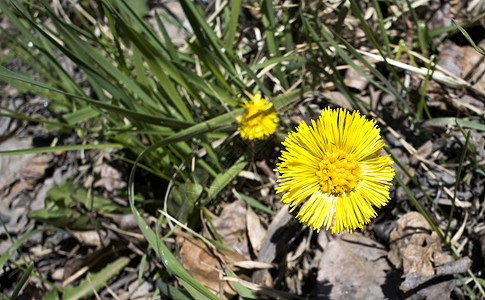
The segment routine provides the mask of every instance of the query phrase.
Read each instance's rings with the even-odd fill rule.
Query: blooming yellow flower
[[[241,105],[247,109],[242,113],[242,117],[237,118],[239,125],[238,129],[240,132],[242,138],[251,140],[256,139],[262,139],[274,133],[278,122],[277,113],[272,103],[266,101],[266,99],[262,98],[260,94],[256,94],[250,102],[244,101],[244,105]]]
[[[389,155],[379,156],[384,145],[375,121],[369,121],[357,111],[351,113],[343,109],[335,110],[327,108],[323,110],[317,121],[312,120],[311,126],[301,121],[295,132],[291,132],[282,144],[287,148],[282,153],[276,171],[280,173],[278,180],[277,193],[285,192],[282,196],[281,201],[290,206],[292,211],[304,202],[296,217],[302,223],[319,231],[323,225],[327,231],[332,225],[332,233],[336,232],[341,233],[344,229],[351,232],[357,228],[361,228],[377,215],[372,205],[379,207],[386,205],[389,200],[389,189],[395,173],[391,166],[392,162]]]

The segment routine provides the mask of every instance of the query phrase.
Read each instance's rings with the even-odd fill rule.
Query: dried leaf
[[[228,251],[219,250],[217,251],[199,240],[179,230],[174,231],[177,235],[176,242],[180,249],[179,253],[182,265],[197,281],[220,296],[222,290],[225,299],[229,298],[236,295],[236,291],[226,281],[222,280],[224,274],[224,270],[226,266],[238,261],[246,261],[245,257],[237,253]]]
[[[317,282],[317,288],[319,297],[329,296],[330,299],[384,299],[384,294],[381,287],[386,282],[386,271],[390,269],[385,257],[387,253],[384,246],[355,232],[354,234],[344,234],[340,238],[330,241],[325,248],[319,264]]]
[[[103,187],[110,192],[119,189],[126,187],[126,180],[123,179],[120,172],[116,169],[112,167],[107,164],[102,164],[100,170],[100,179],[94,183],[94,187]]]
[[[431,228],[423,216],[417,212],[410,212],[401,217],[396,223],[394,228],[390,236],[390,251],[388,255],[389,260],[398,268],[402,268],[404,275],[415,273],[425,276],[435,275],[433,259],[437,254],[443,254],[441,247],[441,242],[438,236]]]
[[[257,253],[261,247],[264,238],[266,234],[266,230],[262,226],[258,216],[251,208],[249,205],[247,209],[246,219],[248,236],[251,243],[253,249]]]
[[[225,246],[236,251],[247,258],[250,258],[246,230],[246,214],[247,210],[244,201],[238,200],[224,207],[219,217],[212,222],[222,239]]]
[[[439,275],[447,275],[460,273],[464,273],[471,267],[472,263],[471,259],[468,257],[463,257],[456,261],[449,262],[436,268],[436,274]]]
[[[82,244],[88,245],[91,246],[95,246],[97,247],[101,245],[100,234],[104,237],[107,234],[103,232],[99,232],[99,233],[95,230],[90,230],[88,231],[71,231],[71,234]],[[104,240],[104,242],[109,242],[105,240]]]
[[[364,90],[366,86],[367,86],[369,82],[367,78],[358,73],[354,68],[350,67],[351,68],[348,68],[345,74],[344,82],[347,86],[357,90],[360,91]],[[365,69],[364,65],[357,60],[354,60],[354,63],[360,67],[364,69]]]

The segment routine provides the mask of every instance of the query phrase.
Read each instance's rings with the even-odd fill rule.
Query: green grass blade
[[[353,61],[341,47],[331,36],[325,29],[321,23],[317,19],[317,24],[320,29],[320,31],[324,36],[327,41],[333,46],[334,46],[335,50],[344,61],[348,64],[362,76],[368,80],[378,88],[387,93],[395,95],[397,98],[399,95],[392,86],[386,78],[365,59],[347,42],[346,42],[341,37],[341,40],[345,45],[349,51],[371,71],[371,73],[378,77],[381,81],[385,83],[390,89],[384,87],[378,83],[371,77],[359,66]]]
[[[210,201],[225,187],[239,174],[239,172],[243,170],[247,164],[246,158],[242,156],[224,173],[219,174],[214,180],[209,188],[207,198],[203,200],[202,204],[205,205]]]
[[[251,197],[238,192],[236,192],[236,197],[237,197],[244,200],[251,206],[257,209],[259,209],[271,215],[276,215],[276,212],[273,211],[269,208],[257,200]]]
[[[82,281],[78,286],[74,287],[70,285],[65,288],[63,294],[62,299],[71,300],[79,299],[87,297],[91,295],[96,291],[107,284],[108,280],[117,274],[130,262],[130,258],[126,257],[119,257],[115,262],[110,263],[99,272],[94,274],[90,273]]]
[[[386,30],[382,13],[378,0],[373,0],[373,4],[377,14],[380,33],[384,41],[384,45],[388,56],[392,56],[392,50],[391,50],[389,38],[387,34],[387,30]]]
[[[84,150],[95,149],[118,148],[120,149],[125,147],[122,144],[110,143],[108,144],[97,144],[75,145],[67,145],[51,147],[42,147],[23,149],[0,151],[0,156],[4,156],[21,155],[30,154],[49,153],[63,151],[69,151]]]
[[[151,152],[155,151],[157,148],[164,147],[172,143],[190,139],[205,133],[213,131],[220,127],[224,126],[226,122],[233,123],[232,116],[227,113],[225,114],[183,130],[145,149],[137,158],[131,171],[128,183],[128,187],[130,206],[137,222],[139,227],[147,240],[151,248],[153,248],[161,259],[168,271],[175,276],[194,298],[199,299],[217,299],[217,297],[195,280],[190,275],[176,259],[173,255],[163,243],[156,235],[154,231],[150,229],[136,208],[134,200],[135,196],[134,187],[134,181],[138,163],[147,155]],[[234,114],[242,113],[243,108],[232,112]]]
[[[16,299],[18,294],[23,286],[30,276],[33,270],[34,264],[32,261],[28,266],[26,270],[17,284],[15,288],[10,297],[12,299]]]
[[[210,50],[214,52],[221,60],[221,65],[224,69],[232,74],[236,74],[236,71],[232,64],[228,58],[223,51],[223,44],[219,38],[216,35],[213,29],[210,27],[205,18],[196,7],[195,2],[188,0],[181,0],[180,3],[185,13],[187,18],[190,23],[196,37],[197,37],[196,41],[201,43],[201,46],[205,46],[207,47],[211,46]]]
[[[159,117],[155,117],[147,114],[135,112],[124,108],[99,101],[89,98],[65,92],[41,82],[33,80],[25,76],[9,70],[2,66],[0,66],[0,79],[8,82],[11,80],[19,81],[34,85],[69,97],[79,99],[93,105],[107,110],[111,112],[116,112],[123,116],[158,125],[162,125],[174,128],[186,128],[192,124],[192,123],[185,121],[172,118]]]
[[[443,232],[432,220],[423,208],[421,204],[419,202],[414,196],[410,190],[404,183],[401,178],[397,175],[395,177],[398,183],[404,190],[415,207],[426,220],[430,226],[438,235],[442,241],[443,242],[448,245],[450,243],[447,243]]]
[[[99,116],[100,115],[99,111],[96,110],[89,106],[63,115],[63,119],[70,125],[72,125],[91,119]]]
[[[473,48],[480,54],[485,56],[485,52],[479,48],[478,47],[467,32],[466,31],[459,23],[454,20],[452,20],[453,23],[464,36]]]
[[[179,300],[189,300],[194,299],[187,295],[182,291],[172,285],[168,284],[164,282],[160,279],[157,279],[156,282],[157,287],[160,292],[164,295],[170,299]]]
[[[265,35],[266,41],[270,56],[272,58],[282,56],[279,50],[279,46],[275,38],[276,34],[277,25],[276,24],[274,7],[272,6],[274,5],[272,0],[262,0],[261,6],[262,10],[263,18],[262,16],[263,25],[265,28]],[[275,68],[275,72],[276,76],[284,90],[287,90],[289,87],[286,77],[281,70],[280,66],[278,64]]]
[[[382,51],[380,43],[377,40],[373,32],[369,27],[361,12],[361,11],[355,0],[350,0],[350,4],[352,12],[360,21],[360,27],[364,32],[370,43],[379,53],[382,58],[383,58],[387,68],[392,73],[394,78],[399,85],[404,89],[406,88],[400,77],[395,70],[393,66],[387,63],[386,55]]]
[[[64,128],[62,127],[70,128],[82,131],[93,133],[97,132],[97,131],[89,128],[67,124],[62,122],[47,120],[40,119],[27,116],[19,114],[13,112],[9,113],[4,113],[0,112],[0,116],[22,120],[28,121],[31,122],[41,123],[46,125],[46,129],[49,125],[50,126],[54,128]],[[2,108],[6,110],[8,109]]]
[[[245,300],[246,299],[258,299],[258,297],[248,288],[243,285],[237,281],[230,281],[231,284],[237,292],[240,297]],[[228,268],[226,268],[225,271],[226,275],[230,278],[239,278]]]
[[[231,6],[229,22],[226,26],[228,27],[227,31],[225,44],[225,48],[229,51],[233,52],[235,36],[238,25],[239,16],[242,2],[241,0],[235,0],[230,2],[230,6]]]

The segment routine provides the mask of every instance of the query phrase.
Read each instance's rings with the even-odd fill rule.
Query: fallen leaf
[[[82,244],[88,245],[91,246],[95,246],[97,247],[101,245],[100,234],[104,237],[106,237],[106,233],[101,231],[99,233],[95,230],[90,230],[86,231],[71,231],[71,234]],[[109,241],[108,240],[104,240],[104,242],[109,243]]]
[[[436,268],[436,274],[441,276],[444,275],[456,274],[460,273],[464,273],[471,267],[472,263],[471,259],[468,257],[464,257],[454,261],[452,261],[444,264]]]
[[[107,164],[103,164],[100,168],[100,176],[101,178],[94,183],[94,187],[103,187],[109,192],[126,187],[126,180],[123,180],[120,172],[116,169],[112,167]]]
[[[379,243],[357,233],[351,234],[345,234],[329,242],[323,252],[318,269],[317,284],[317,289],[318,297],[327,297],[331,299],[384,299],[384,294],[381,287],[386,282],[386,273],[390,268],[385,257],[387,252],[384,246]]]
[[[434,275],[435,271],[433,263],[433,257],[439,253],[443,252],[441,248],[441,242],[437,234],[431,228],[423,216],[418,212],[409,212],[400,218],[395,224],[395,226],[390,235],[390,249],[388,257],[392,264],[397,268],[402,268],[404,275],[415,273],[425,276]]]
[[[446,299],[450,299],[451,293],[460,283],[458,279],[451,279],[453,280],[448,280],[417,291],[418,299],[437,300]]]
[[[33,154],[27,154],[25,155],[3,156],[0,157],[0,167],[2,171],[2,176],[0,176],[0,189],[4,189],[6,185],[10,184],[14,180],[19,177],[19,170],[23,168],[27,165],[27,160],[36,156]],[[29,139],[22,139],[12,138],[0,143],[0,150],[2,151],[20,149],[27,148],[31,147],[31,143]]]
[[[247,209],[246,219],[248,236],[252,247],[257,254],[261,246],[266,233],[266,231],[262,225],[257,214],[252,210],[250,206],[248,206]]]
[[[238,200],[224,207],[219,217],[213,221],[214,226],[221,237],[225,246],[248,258],[250,258],[246,230],[246,216],[247,210],[244,201]]]
[[[237,294],[228,281],[222,280],[224,275],[224,270],[227,266],[231,266],[234,262],[245,261],[245,257],[235,252],[220,250],[216,250],[198,239],[177,229],[174,233],[177,235],[176,242],[180,249],[179,254],[181,262],[184,267],[194,279],[208,288],[218,295],[223,294],[223,299],[228,299]],[[237,272],[232,266],[231,271]]]
[[[352,88],[358,90],[359,92],[365,89],[369,82],[367,78],[358,73],[353,67],[349,67],[346,71],[345,75],[344,82],[347,86]],[[358,66],[365,70],[366,70],[365,66],[360,62],[357,60],[352,61]]]

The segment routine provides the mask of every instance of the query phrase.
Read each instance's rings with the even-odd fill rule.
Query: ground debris
[[[183,266],[196,280],[211,290],[217,295],[223,296],[223,299],[227,299],[237,294],[231,284],[223,280],[224,270],[229,267],[234,272],[240,273],[237,268],[233,268],[233,263],[247,260],[244,256],[234,252],[223,250],[217,250],[209,246],[200,240],[195,238],[190,235],[185,233],[178,229],[174,232],[177,236],[176,240],[178,247],[180,247],[179,255]],[[247,281],[249,278],[241,274],[237,274]]]
[[[329,297],[332,299],[341,299],[345,297],[347,299],[384,299],[384,294],[381,287],[385,282],[386,278],[386,271],[391,270],[386,259],[387,252],[384,246],[373,240],[358,233],[353,234],[343,234],[330,241],[323,250],[323,254],[320,260],[318,271],[317,283],[318,297]],[[319,234],[327,234],[323,232]]]

